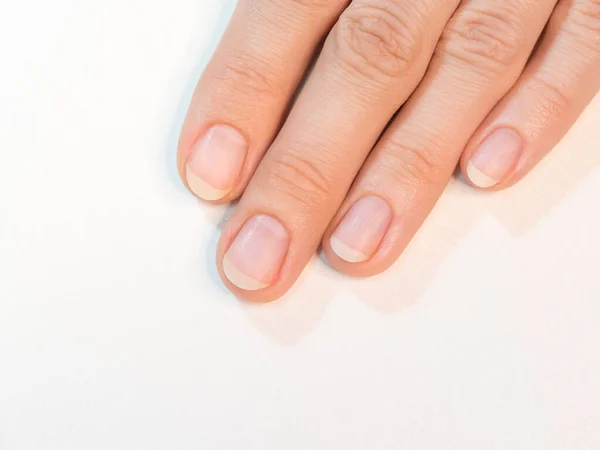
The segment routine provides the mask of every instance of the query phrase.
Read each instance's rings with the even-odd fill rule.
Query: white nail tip
[[[228,190],[220,190],[213,187],[207,183],[201,178],[192,172],[189,166],[186,170],[186,178],[188,185],[194,194],[201,198],[205,200],[212,201],[220,200],[226,196],[230,191]]]
[[[343,243],[336,237],[331,237],[330,242],[330,246],[337,256],[349,263],[358,263],[366,261],[370,258],[366,255],[365,254],[352,249]]]
[[[490,177],[475,167],[473,163],[469,162],[467,166],[467,176],[472,183],[476,186],[482,188],[489,188],[494,186],[498,184],[499,180]]]
[[[230,281],[239,288],[246,291],[254,291],[266,288],[268,285],[260,282],[248,276],[242,272],[225,256],[223,263],[223,269],[225,274]]]

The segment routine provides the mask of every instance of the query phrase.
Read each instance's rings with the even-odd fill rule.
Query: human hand
[[[499,190],[515,184],[543,158],[564,135],[600,87],[600,0],[289,0],[240,0],[230,25],[198,85],[179,141],[178,162],[181,178],[196,196],[212,202],[229,202],[241,196],[237,209],[222,233],[216,260],[224,282],[237,296],[253,301],[272,301],[285,293],[293,284],[320,244],[334,269],[355,276],[371,276],[388,268],[400,255],[436,203],[459,161],[465,177],[477,188]],[[319,58],[294,102],[294,96],[317,50]]]

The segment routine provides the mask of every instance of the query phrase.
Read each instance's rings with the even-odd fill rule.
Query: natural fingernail
[[[509,172],[517,163],[523,150],[523,141],[520,135],[514,131],[508,128],[502,128],[497,130],[485,139],[474,153],[467,165],[467,176],[473,184],[481,188],[489,188],[494,186],[504,179]]]
[[[188,186],[200,198],[213,201],[225,197],[231,190],[240,174],[248,149],[248,145],[244,137],[235,129],[226,125],[216,125],[205,132],[198,140],[192,149],[187,162],[186,175]]]
[[[392,220],[392,211],[387,202],[378,197],[370,196],[358,200],[348,212],[331,237],[330,244],[333,251],[342,259],[351,263],[363,262],[369,260],[377,251]]]
[[[280,222],[270,216],[260,215],[249,219],[242,228],[224,257],[223,269],[228,279],[235,285],[241,289],[251,291],[263,289],[271,285],[276,281],[289,248],[289,237],[287,231]]]

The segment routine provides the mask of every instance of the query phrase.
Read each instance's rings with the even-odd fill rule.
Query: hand
[[[240,0],[228,29],[198,85],[181,136],[178,154],[180,176],[194,194],[207,201],[228,202],[243,196],[219,241],[217,262],[224,281],[237,296],[253,301],[270,301],[286,293],[321,243],[333,268],[353,276],[369,276],[387,269],[399,256],[436,203],[459,161],[464,174],[474,187],[493,190],[506,188],[519,181],[560,140],[600,87],[600,0],[299,0]],[[294,97],[317,51],[318,59],[294,102]]]

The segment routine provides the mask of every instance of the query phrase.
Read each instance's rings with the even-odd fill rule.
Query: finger
[[[379,142],[359,174],[352,189],[324,236],[323,247],[328,260],[338,270],[357,276],[373,275],[387,269],[399,256],[430,212],[446,185],[470,136],[492,108],[518,78],[554,6],[554,0],[534,2],[527,0],[471,0],[463,2],[447,25],[424,80]],[[392,209],[391,221],[384,222],[379,209],[384,203]]]
[[[421,80],[444,26],[459,1],[441,0],[395,0],[355,0],[342,15],[327,40],[317,64],[276,141],[267,153],[224,232],[218,249],[218,258],[226,284],[238,295],[250,300],[273,300],[290,288],[316,250],[325,229],[341,202],[366,156],[393,115]]]
[[[347,0],[240,0],[228,28],[197,86],[181,135],[178,151],[178,166],[181,178],[195,195],[206,200],[231,200],[239,195],[254,171],[264,152],[275,136],[288,104],[319,43],[346,4]]]
[[[476,187],[487,189],[501,189],[516,183],[528,172],[553,148],[569,129],[600,88],[600,3],[596,0],[579,0],[575,1],[561,1],[557,7],[539,47],[520,80],[491,113],[472,138],[462,158],[462,167],[466,177]]]

